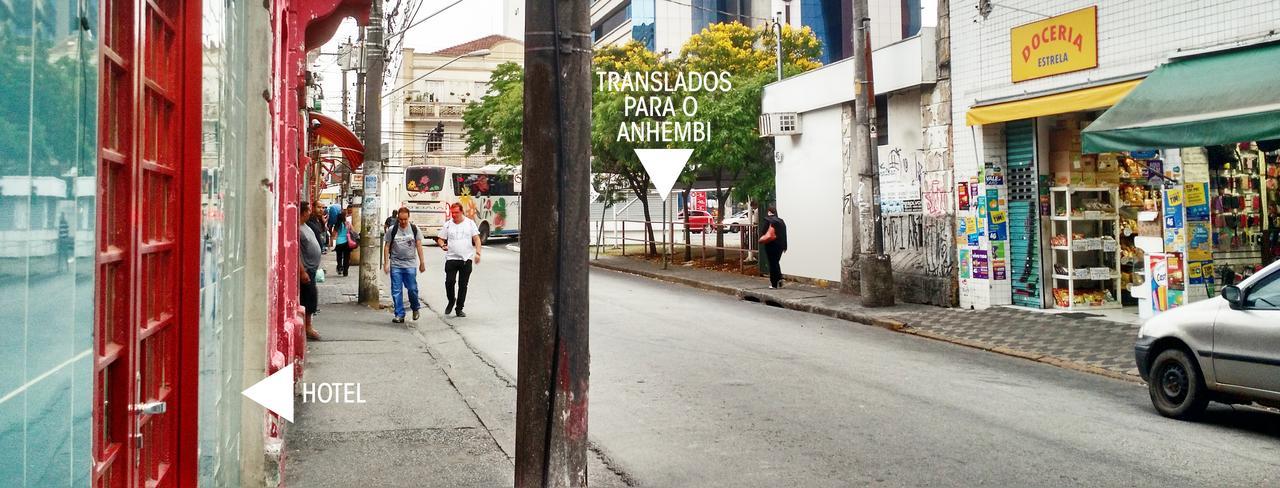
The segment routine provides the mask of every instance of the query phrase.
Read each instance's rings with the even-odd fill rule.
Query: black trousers
[[[448,302],[455,305],[455,310],[461,311],[463,309],[467,293],[468,282],[473,268],[473,263],[469,260],[458,260],[447,260],[444,267],[446,275],[445,284]],[[455,295],[455,280],[457,285],[456,298]]]
[[[343,275],[347,275],[348,267],[349,267],[350,255],[352,251],[348,243],[335,245],[335,251],[337,258],[337,266],[336,268],[337,272]]]
[[[781,256],[784,251],[769,248],[765,248],[768,260],[769,276],[771,286],[778,286],[782,280],[783,276],[780,266],[780,262]]]

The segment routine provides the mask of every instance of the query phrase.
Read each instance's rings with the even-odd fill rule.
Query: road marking
[[[518,245],[514,244],[509,244],[505,246],[507,250],[518,253],[520,252],[520,248]]]

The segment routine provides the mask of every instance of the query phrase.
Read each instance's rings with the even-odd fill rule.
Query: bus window
[[[515,195],[514,186],[510,177],[493,174],[471,173],[454,173],[454,196],[468,195],[477,197],[486,196],[506,196]]]
[[[405,187],[407,191],[411,193],[428,192],[438,192],[442,190],[445,176],[445,168],[436,166],[410,166],[405,169]]]

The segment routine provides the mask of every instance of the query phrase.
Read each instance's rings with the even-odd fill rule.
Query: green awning
[[[1205,146],[1280,138],[1280,42],[1258,46],[1172,61],[1159,67],[1117,104],[1109,109],[1082,132],[1083,153]]]

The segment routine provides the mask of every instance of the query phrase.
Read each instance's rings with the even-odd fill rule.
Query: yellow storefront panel
[[[966,115],[966,125],[983,125],[1032,118],[1042,116],[1067,113],[1109,107],[1114,105],[1139,84],[1143,80],[1139,79],[1124,82],[1088,88],[1027,99],[971,108]]]
[[[1094,68],[1098,65],[1097,40],[1097,6],[1093,6],[1010,29],[1012,82],[1017,82],[1076,71]]]

